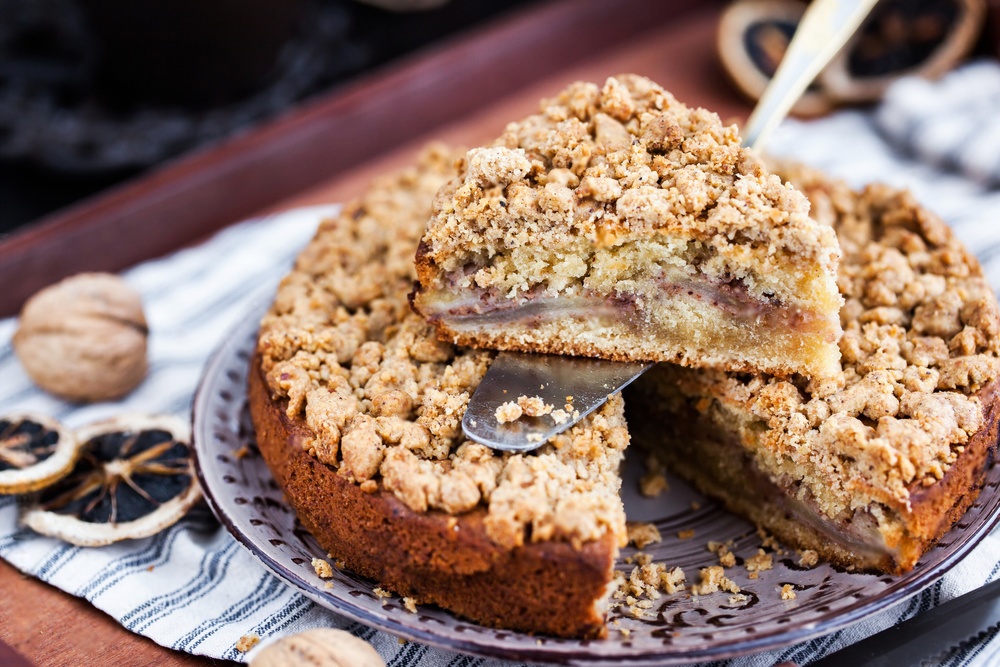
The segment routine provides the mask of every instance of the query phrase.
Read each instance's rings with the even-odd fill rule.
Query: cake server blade
[[[568,428],[601,406],[609,396],[620,390],[653,365],[648,363],[618,362],[587,358],[502,352],[497,355],[471,399],[462,422],[463,429],[467,437],[495,449],[510,451],[529,451],[537,448],[551,437]],[[505,402],[516,402],[520,396],[538,397],[556,410],[563,410],[569,416],[558,424],[551,414],[539,417],[522,417],[512,422],[498,423],[496,409]]]
[[[531,382],[553,387],[555,393],[577,396],[576,408],[582,417],[604,404],[609,395],[633,381],[651,366],[645,363],[622,363],[603,360],[550,355],[545,362],[533,362],[540,355],[531,355],[516,364],[497,357],[470,401],[469,412],[475,407],[477,414],[463,418],[463,432],[471,439],[496,449],[510,451],[529,451],[537,448],[550,437],[572,426],[575,420],[561,423],[523,424],[519,421],[499,428],[495,416],[495,409],[510,398],[504,393],[491,393],[487,399],[481,392],[498,386],[505,388],[496,376],[503,372],[503,382],[530,388]],[[814,0],[805,11],[781,62],[744,128],[744,145],[759,150],[774,127],[782,120],[816,75],[845,44],[878,0]],[[575,385],[560,388],[558,382],[574,380]],[[594,384],[588,388],[583,384],[588,377]],[[531,379],[519,377],[518,373],[530,374]]]
[[[938,658],[943,658],[967,642],[977,639],[980,635],[1000,627],[1000,579],[927,611],[812,663],[809,667],[831,667],[845,665],[856,667],[904,667],[920,665]]]

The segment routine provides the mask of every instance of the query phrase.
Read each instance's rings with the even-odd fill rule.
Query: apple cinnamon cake
[[[625,514],[619,495],[619,466],[629,438],[620,397],[530,454],[501,454],[464,438],[460,424],[469,399],[494,354],[440,342],[429,325],[407,305],[414,277],[413,257],[435,193],[454,173],[454,157],[438,148],[424,154],[417,167],[377,182],[362,198],[322,225],[280,286],[272,308],[263,320],[249,386],[249,402],[260,451],[297,515],[325,549],[352,570],[376,580],[379,585],[422,602],[433,602],[483,624],[565,636],[601,635],[617,552],[626,540]]]
[[[460,157],[438,147],[424,153],[415,167],[380,180],[335,218],[325,221],[282,283],[262,324],[249,381],[249,404],[260,451],[298,517],[330,555],[383,588],[422,602],[432,602],[482,624],[563,636],[601,636],[614,580],[614,561],[628,534],[620,494],[620,466],[631,438],[661,452],[675,471],[793,545],[849,567],[904,571],[963,513],[975,497],[997,440],[998,308],[977,264],[944,225],[906,194],[875,185],[860,193],[801,168],[781,171],[813,201],[813,216],[843,247],[838,284],[844,299],[835,373],[823,376],[756,374],[658,364],[623,399],[616,394],[601,409],[531,453],[499,453],[465,439],[460,426],[468,401],[495,354],[439,340],[434,326],[410,309],[407,299],[416,274],[413,259],[438,191],[453,191]],[[626,425],[625,403],[639,415]]]
[[[541,106],[541,112],[511,124],[491,146],[471,150],[459,166],[459,175],[440,191],[416,257],[418,284],[412,305],[433,323],[444,340],[473,347],[593,356],[622,360],[668,361],[695,366],[780,374],[832,375],[838,369],[841,301],[835,280],[839,250],[833,230],[810,219],[805,197],[770,173],[751,152],[741,146],[736,126],[723,126],[716,113],[687,107],[647,78],[625,75],[608,79],[604,86],[577,82]]]
[[[953,525],[978,495],[985,469],[997,449],[1000,321],[996,299],[975,260],[940,219],[918,205],[909,193],[874,184],[859,192],[804,167],[787,166],[779,171],[811,198],[814,217],[836,229],[842,250],[838,284],[847,302],[842,310],[841,368],[834,382],[812,383],[800,376],[790,378],[689,369],[662,363],[640,379],[625,400],[644,417],[632,423],[633,438],[658,452],[670,468],[794,547],[813,550],[841,566],[899,572],[912,568],[926,549]]]

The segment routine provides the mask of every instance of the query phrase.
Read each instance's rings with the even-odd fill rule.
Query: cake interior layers
[[[678,475],[694,484],[700,491],[723,502],[726,507],[798,549],[813,549],[824,559],[846,568],[898,573],[911,569],[925,550],[944,534],[975,500],[996,447],[998,426],[997,402],[998,382],[994,382],[980,390],[978,397],[989,408],[985,419],[990,426],[975,433],[940,480],[932,485],[910,484],[908,503],[880,502],[874,488],[832,515],[821,506],[812,490],[822,485],[836,484],[822,464],[802,466],[798,476],[775,470],[760,453],[755,435],[767,430],[766,422],[708,393],[685,392],[687,370],[663,365],[654,368],[625,392],[634,445],[653,453]]]
[[[810,218],[805,197],[772,173],[741,144],[736,126],[724,126],[714,113],[685,106],[647,78],[626,75],[607,79],[603,86],[579,82],[541,104],[540,112],[511,125],[489,146],[472,149],[458,165],[458,176],[440,190],[416,256],[417,287],[412,300],[415,309],[434,323],[443,339],[475,347],[594,356],[633,361],[668,361],[690,366],[826,378],[838,371],[841,298],[835,281],[839,252],[834,231]]]
[[[471,277],[483,267],[475,262],[444,276],[439,287],[417,295],[422,313],[456,343],[534,352],[579,354],[622,360],[655,360],[750,371],[763,368],[785,376],[808,369],[828,369],[837,365],[836,333],[839,329],[838,302],[825,293],[826,274],[783,274],[777,269],[765,277],[749,265],[711,276],[698,270],[691,256],[696,254],[681,240],[661,238],[631,242],[615,248],[601,248],[577,255],[585,257],[586,273],[580,280],[554,279],[509,297],[508,286],[478,288]],[[510,264],[558,263],[558,259],[538,248],[528,252],[503,254],[490,259],[491,271]]]

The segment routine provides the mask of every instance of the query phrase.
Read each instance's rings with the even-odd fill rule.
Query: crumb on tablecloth
[[[260,636],[255,633],[251,633],[240,637],[235,646],[236,650],[242,653],[248,652],[256,646],[261,640]]]

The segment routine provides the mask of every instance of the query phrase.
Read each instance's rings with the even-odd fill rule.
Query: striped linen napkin
[[[510,663],[464,657],[412,643],[400,645],[393,636],[358,625],[314,604],[269,573],[219,526],[206,508],[200,506],[179,524],[154,537],[95,549],[77,548],[18,528],[16,500],[0,497],[0,556],[22,571],[87,600],[119,621],[124,627],[174,649],[241,662],[247,659],[235,646],[243,635],[256,634],[268,640],[314,627],[343,627],[372,643],[389,665],[486,667]],[[54,416],[72,427],[124,412],[167,412],[186,416],[205,360],[261,290],[276,284],[331,207],[296,210],[232,227],[203,244],[138,266],[123,276],[142,293],[150,326],[150,375],[140,387],[122,401],[79,407],[60,402],[36,389],[25,376],[11,350],[15,320],[0,320],[0,411],[31,410]],[[877,180],[908,188],[946,220],[983,263],[994,289],[1000,288],[1000,191],[987,189],[967,179],[906,158],[887,143],[871,113],[843,112],[816,122],[786,122],[773,139],[772,152],[799,159],[859,186]],[[847,629],[787,649],[716,663],[740,667],[767,667],[788,659],[802,665],[1000,576],[1000,533],[993,533],[937,584],[907,601]],[[988,665],[1000,661],[1000,638],[994,633],[944,662],[948,665]]]

